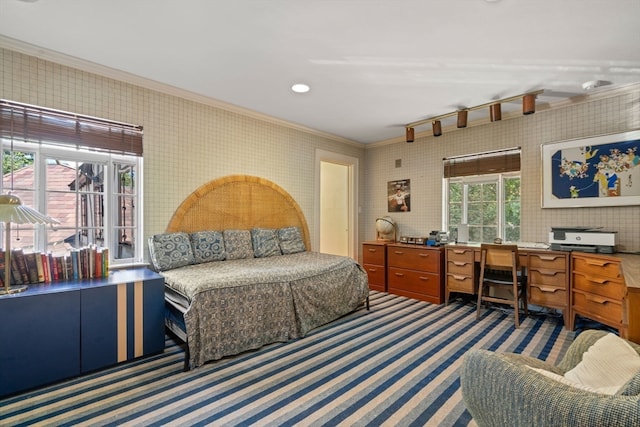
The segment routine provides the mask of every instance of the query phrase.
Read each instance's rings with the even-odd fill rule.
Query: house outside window
[[[468,224],[469,242],[493,242],[496,238],[515,242],[520,240],[520,210],[521,206],[520,187],[520,149],[511,150],[465,156],[444,160],[443,205],[444,229],[454,236],[460,224]]]
[[[8,135],[7,125],[14,116],[7,114],[7,106],[0,102],[0,134],[3,150],[3,169],[2,194],[10,193],[19,196],[23,203],[60,221],[55,227],[29,224],[11,224],[11,248],[21,248],[25,252],[37,252],[50,253],[55,256],[69,255],[71,251],[85,247],[109,248],[109,266],[130,265],[143,262],[142,243],[142,166],[141,145],[138,155],[125,153],[118,150],[80,146],[73,140],[67,143],[54,133],[52,140],[32,138],[13,133]]]

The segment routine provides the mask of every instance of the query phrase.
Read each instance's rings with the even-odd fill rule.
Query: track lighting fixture
[[[524,115],[533,114],[535,111],[535,103],[536,95],[534,94],[527,94],[523,96],[523,113]]]
[[[490,105],[489,109],[490,113],[490,118],[491,122],[500,121],[501,119],[501,105],[500,103],[497,103]]]
[[[409,143],[410,143],[414,142],[414,128],[412,127],[407,127],[406,130],[406,142]]]
[[[464,109],[466,110],[459,110],[457,113],[457,128],[466,128],[467,126],[468,110]]]
[[[441,123],[439,120],[435,120],[432,124],[433,136],[436,137],[441,136],[442,134],[442,130]]]
[[[537,95],[543,93],[543,89],[523,94],[492,101],[488,103],[462,109],[457,111],[435,116],[411,123],[405,125],[406,131],[406,138],[407,142],[413,142],[414,138],[414,128],[428,123],[432,123],[433,135],[437,137],[442,134],[442,130],[441,119],[457,116],[457,128],[463,128],[467,127],[468,112],[485,108],[489,108],[490,118],[491,122],[501,121],[501,104],[512,102],[522,99],[523,109],[523,114],[527,115],[535,112],[535,102]]]

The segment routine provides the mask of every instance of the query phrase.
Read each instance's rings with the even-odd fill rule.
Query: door
[[[357,173],[358,159],[340,154],[317,150],[316,155],[316,214],[318,219],[315,223],[314,232],[319,243],[320,252],[349,256],[357,260],[357,179]]]

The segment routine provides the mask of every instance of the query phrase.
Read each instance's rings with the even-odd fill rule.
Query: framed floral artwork
[[[563,208],[636,205],[640,204],[640,130],[626,132],[552,143],[542,145],[542,208]]]

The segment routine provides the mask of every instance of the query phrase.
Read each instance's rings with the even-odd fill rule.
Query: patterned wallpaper
[[[272,180],[291,194],[300,205],[312,231],[316,222],[314,207],[315,151],[319,149],[358,158],[360,163],[359,186],[359,241],[375,239],[374,220],[387,214],[386,201],[387,181],[411,178],[411,212],[390,214],[399,222],[400,234],[422,236],[442,227],[442,158],[518,146],[522,147],[522,241],[546,242],[551,226],[587,225],[604,227],[618,231],[620,250],[640,251],[640,206],[560,209],[541,209],[541,144],[640,128],[640,87],[636,85],[611,97],[539,111],[532,115],[506,118],[499,122],[474,125],[462,130],[444,128],[441,138],[418,133],[413,144],[402,142],[382,143],[366,148],[279,123],[233,112],[201,102],[127,83],[6,49],[0,49],[0,97],[12,100],[143,125],[145,130],[144,149],[145,236],[164,231],[177,205],[195,189],[209,180],[230,174],[250,174]],[[401,167],[396,167],[396,160],[401,160]],[[315,248],[318,244],[313,236],[312,243]]]
[[[541,209],[541,144],[640,129],[640,85],[634,85],[612,96],[578,104],[538,111],[534,114],[509,119],[460,129],[443,129],[442,137],[434,138],[429,130],[423,135],[417,134],[414,143],[399,142],[367,149],[366,155],[364,216],[361,220],[364,241],[375,239],[374,221],[376,217],[388,214],[385,200],[387,181],[411,178],[411,213],[389,213],[399,224],[400,234],[412,236],[428,236],[430,231],[442,229],[442,158],[447,157],[522,146],[522,181],[521,240],[528,242],[548,242],[548,234],[552,226],[594,226],[618,232],[619,249],[625,251],[640,251],[640,206],[545,209]],[[395,168],[395,162],[401,159],[401,168]]]

